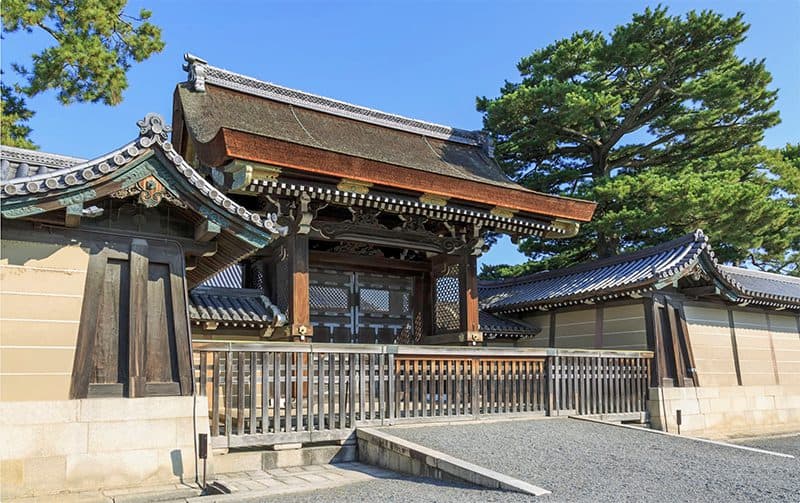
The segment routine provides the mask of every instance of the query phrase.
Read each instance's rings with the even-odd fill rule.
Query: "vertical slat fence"
[[[212,444],[219,447],[246,447],[284,443],[324,441],[346,438],[356,426],[444,420],[472,420],[476,418],[510,415],[609,415],[634,416],[645,412],[652,353],[548,350],[498,350],[483,348],[437,348],[421,346],[347,345],[343,344],[210,343],[195,345],[195,370],[198,394],[208,397]]]

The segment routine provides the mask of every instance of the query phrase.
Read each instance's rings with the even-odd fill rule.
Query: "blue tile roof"
[[[600,301],[662,288],[686,274],[698,263],[730,300],[774,307],[792,307],[800,310],[800,279],[717,264],[705,233],[699,230],[694,233],[655,247],[554,271],[549,271],[515,278],[480,282],[479,288],[481,307],[492,312],[512,312],[554,307],[590,301]]]

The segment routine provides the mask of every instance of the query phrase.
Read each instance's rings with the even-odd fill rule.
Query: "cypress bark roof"
[[[378,186],[385,186],[405,192],[419,192],[486,205],[505,207],[546,217],[582,222],[590,220],[596,203],[535,192],[509,180],[494,160],[491,142],[484,132],[462,130],[387,113],[295,90],[214,67],[191,55],[186,55],[189,81],[177,86],[174,96],[175,145],[187,152],[193,148],[186,135],[194,142],[194,154],[209,167],[220,167],[234,159],[291,169],[312,175],[350,179]]]
[[[482,308],[492,312],[516,312],[588,302],[600,301],[660,289],[700,267],[728,301],[780,308],[800,309],[800,278],[791,277],[718,264],[705,234],[699,230],[694,233],[658,246],[606,259],[598,260],[567,268],[508,279],[480,282],[479,289]]]
[[[439,174],[522,190],[527,190],[508,179],[478,143],[470,144],[437,138],[339,116],[297,105],[265,99],[214,85],[207,85],[204,93],[194,92],[181,84],[176,91],[176,100],[180,105],[185,123],[191,135],[201,143],[211,142],[222,127],[338,153]]]

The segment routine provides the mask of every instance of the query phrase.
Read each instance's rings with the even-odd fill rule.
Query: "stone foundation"
[[[150,398],[114,398],[32,402],[0,402],[0,454],[2,499],[49,494],[65,491],[76,491],[177,482],[195,483],[195,434],[208,432],[207,405],[205,397],[199,397],[196,404],[197,418],[196,429],[194,418],[194,397],[154,397]]]
[[[652,428],[677,433],[677,410],[681,410],[682,422],[680,429],[681,434],[712,438],[738,437],[796,432],[800,431],[800,385],[767,385],[763,386],[729,386],[713,387],[651,388],[648,403]]]

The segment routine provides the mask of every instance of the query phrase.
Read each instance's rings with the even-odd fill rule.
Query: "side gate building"
[[[480,282],[481,308],[495,315],[523,322],[543,334],[533,340],[532,347],[555,348],[591,348],[617,350],[654,350],[655,356],[651,377],[650,409],[652,426],[677,432],[677,413],[681,410],[682,432],[701,435],[753,435],[767,431],[795,431],[800,421],[798,406],[800,393],[800,278],[785,276],[718,264],[706,235],[701,230],[655,247],[558,270],[505,280]]]
[[[594,203],[533,192],[507,180],[492,157],[492,144],[484,134],[420,121],[294,90],[227,71],[187,54],[188,81],[175,87],[171,127],[160,115],[146,114],[133,141],[91,161],[3,146],[0,182],[0,407],[3,498],[168,481],[193,481],[197,476],[197,433],[210,435],[211,471],[230,468],[231,453],[271,448],[277,465],[302,462],[304,447],[333,443],[354,457],[353,432],[357,426],[522,415],[584,415],[637,422],[672,431],[679,408],[687,430],[707,435],[797,428],[800,423],[800,280],[718,265],[702,232],[652,249],[559,271],[494,282],[478,282],[477,263],[488,233],[551,239],[573,237],[594,212]]]

